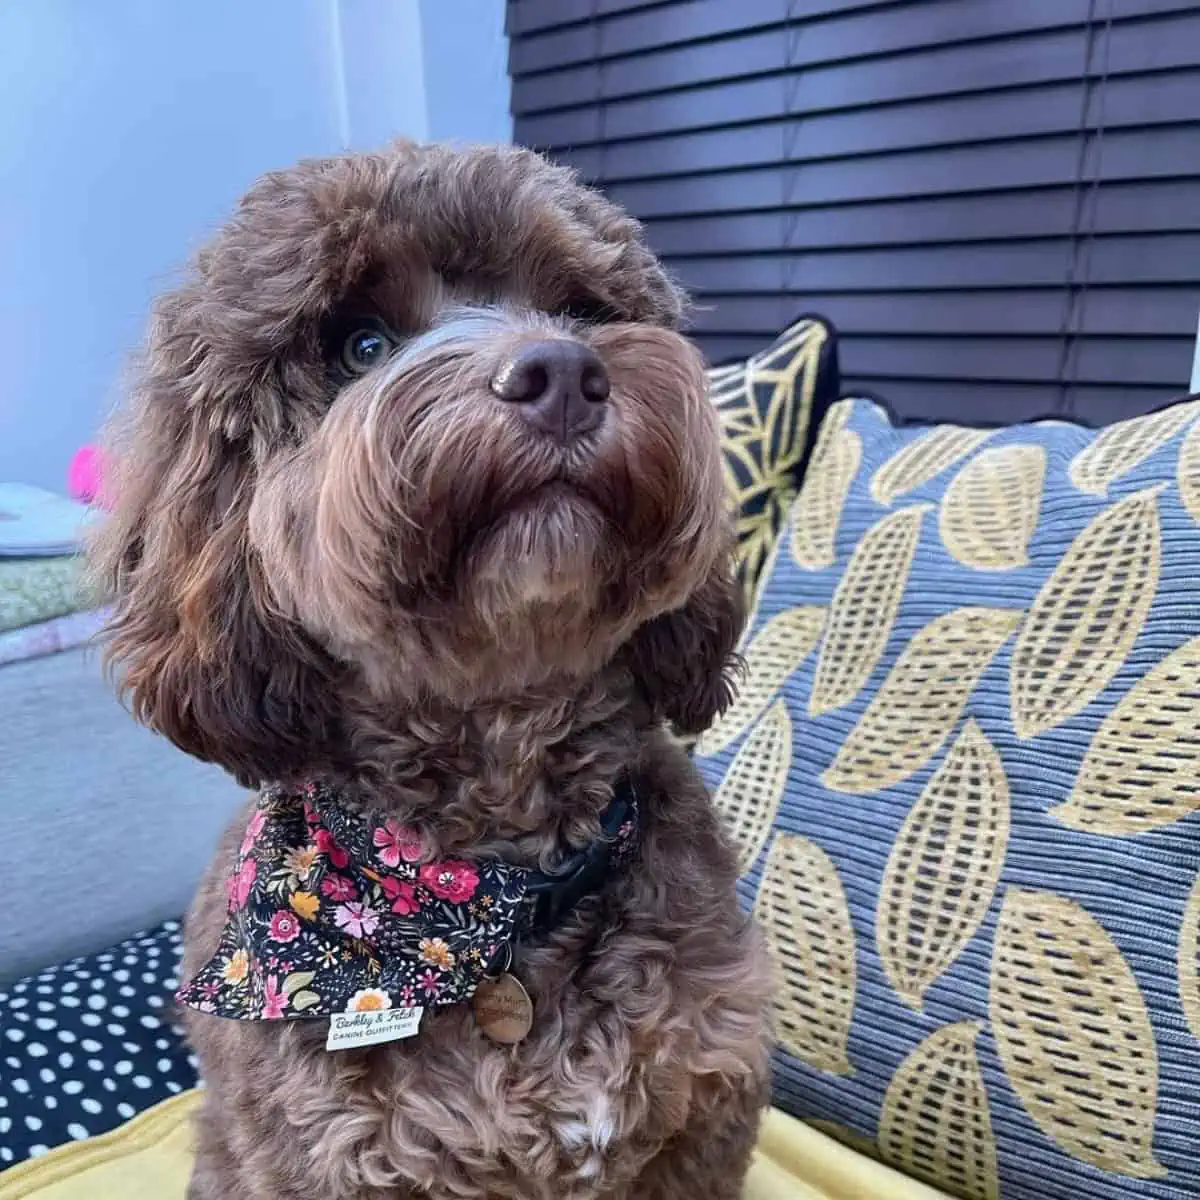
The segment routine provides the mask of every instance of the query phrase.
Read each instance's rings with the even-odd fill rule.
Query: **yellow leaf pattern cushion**
[[[727,487],[736,522],[739,572],[745,587],[748,606],[754,602],[763,568],[798,490],[809,453],[812,432],[839,392],[836,337],[831,326],[820,318],[805,316],[784,330],[771,346],[745,360],[709,369],[709,391],[720,417]]]
[[[697,758],[743,854],[742,900],[762,920],[782,978],[777,1004],[776,1101],[795,1115],[872,1148],[881,1160],[967,1200],[1183,1200],[1200,1194],[1200,396],[1099,433],[1060,421],[992,429],[896,427],[871,400],[841,400],[826,413],[802,487],[775,548],[742,647],[750,672],[739,701],[697,744]]]

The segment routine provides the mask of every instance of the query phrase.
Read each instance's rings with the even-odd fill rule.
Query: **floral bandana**
[[[497,860],[447,859],[427,862],[417,833],[393,820],[369,820],[346,811],[329,788],[314,784],[292,792],[276,786],[265,789],[245,832],[227,888],[229,914],[216,953],[177,994],[178,1002],[202,1012],[238,1019],[284,1019],[466,1002],[518,937],[541,924],[538,900],[552,900],[549,911],[559,917],[580,897],[579,880],[595,885],[597,863],[607,873],[633,856],[637,837],[636,795],[626,781],[605,818],[607,839],[580,856],[573,871],[553,876]]]

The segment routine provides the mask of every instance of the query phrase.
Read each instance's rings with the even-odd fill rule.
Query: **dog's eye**
[[[592,295],[579,295],[570,298],[559,310],[560,314],[576,321],[595,324],[618,319],[620,315],[613,306]]]
[[[341,362],[346,371],[355,375],[364,374],[384,361],[392,348],[393,344],[386,334],[375,328],[360,328],[347,335],[341,350]]]

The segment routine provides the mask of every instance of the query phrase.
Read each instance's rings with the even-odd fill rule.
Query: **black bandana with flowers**
[[[275,786],[264,790],[246,830],[227,888],[229,914],[216,953],[176,995],[181,1004],[223,1017],[254,1020],[328,1016],[335,1013],[454,1004],[469,1001],[496,961],[522,932],[533,870],[495,860],[426,859],[417,833],[392,819],[370,820],[345,811],[333,791],[317,783],[294,793]],[[636,837],[636,804],[618,831],[611,858],[617,863],[630,856]]]

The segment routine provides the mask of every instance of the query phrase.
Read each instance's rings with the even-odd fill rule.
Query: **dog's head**
[[[109,648],[138,716],[185,748],[254,782],[336,757],[349,693],[406,708],[428,702],[466,707],[577,683],[623,658],[656,711],[686,731],[704,726],[727,699],[727,668],[739,627],[737,591],[731,580],[717,431],[698,353],[677,333],[682,301],[628,216],[528,150],[452,150],[403,144],[383,154],[309,162],[262,179],[198,260],[190,281],[158,303],[137,387],[114,444],[113,512],[93,551],[115,605]]]

